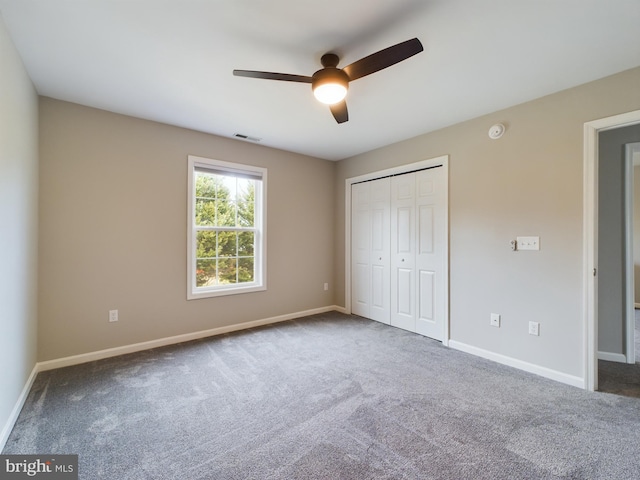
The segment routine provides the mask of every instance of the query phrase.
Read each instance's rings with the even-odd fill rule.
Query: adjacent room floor
[[[635,364],[628,364],[599,360],[598,365],[598,382],[600,391],[610,393],[632,397],[640,398],[640,309],[635,309]]]

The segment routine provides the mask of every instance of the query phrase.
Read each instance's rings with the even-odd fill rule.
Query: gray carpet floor
[[[430,339],[354,316],[329,313],[227,335],[200,340],[46,372],[39,373],[3,453],[79,454],[79,478],[120,480],[167,479],[476,479],[640,479],[640,399],[597,392],[587,392],[444,347]]]

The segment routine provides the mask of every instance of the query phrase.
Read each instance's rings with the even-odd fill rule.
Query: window
[[[188,244],[188,299],[192,299],[257,291],[266,289],[265,253],[266,169],[245,165],[223,162],[189,155]]]

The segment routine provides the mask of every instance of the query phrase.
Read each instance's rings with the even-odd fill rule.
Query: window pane
[[[255,236],[253,232],[240,232],[238,235],[238,256],[254,256],[254,240]]]
[[[195,224],[198,226],[211,226],[215,225],[216,211],[215,204],[215,200],[211,199],[201,198],[196,198],[195,213]]]
[[[245,227],[254,227],[255,197],[255,181],[248,179],[237,179],[237,198],[238,220],[238,226]]]
[[[216,285],[216,260],[196,260],[196,287],[202,287]]]
[[[225,226],[236,227],[236,208],[235,204],[228,198],[219,198],[216,203],[217,215],[217,219],[216,226]]]
[[[253,256],[248,258],[238,258],[238,283],[249,282],[254,282],[254,260]]]
[[[217,175],[201,172],[195,172],[195,197],[204,197],[212,199],[216,197],[216,187],[220,182],[220,181]]]
[[[236,226],[235,183],[235,178],[233,177],[218,175],[217,201],[216,205],[217,213],[217,226]]]
[[[216,232],[206,231],[197,232],[196,254],[196,258],[198,259],[215,258],[217,255],[217,251],[216,240],[217,236]]]
[[[219,255],[222,257],[233,257],[237,256],[237,232],[231,231],[220,231],[218,234],[218,241]]]
[[[218,276],[220,285],[229,284],[233,284],[237,283],[237,258],[221,258],[218,262]]]

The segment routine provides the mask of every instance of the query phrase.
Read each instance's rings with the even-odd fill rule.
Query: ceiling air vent
[[[240,139],[253,142],[260,142],[261,140],[260,138],[249,136],[244,134],[236,133],[233,136]]]

